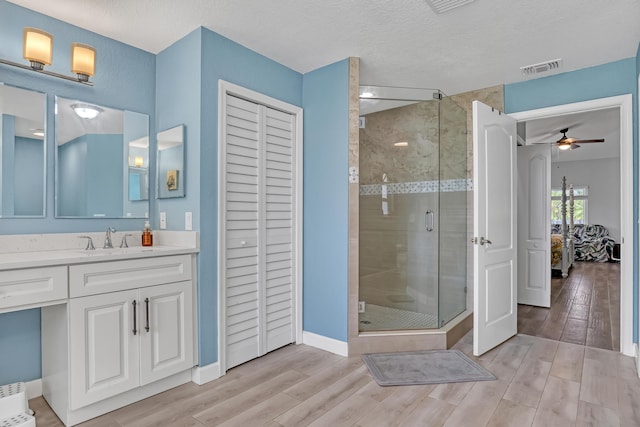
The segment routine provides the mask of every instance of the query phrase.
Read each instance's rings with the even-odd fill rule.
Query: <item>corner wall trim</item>
[[[191,376],[193,382],[199,385],[202,385],[209,382],[221,377],[219,361],[214,363],[210,364],[202,367],[198,366],[192,368]]]
[[[305,331],[303,331],[302,342],[303,344],[333,353],[341,356],[348,357],[348,343],[343,341],[338,340],[324,336]]]
[[[42,396],[43,392],[42,379],[37,379],[35,380],[29,381],[25,383],[26,387],[27,397],[28,399],[32,399],[36,397]]]

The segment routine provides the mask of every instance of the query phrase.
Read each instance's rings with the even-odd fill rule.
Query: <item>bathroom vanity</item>
[[[191,381],[191,368],[197,364],[196,327],[196,275],[197,233],[179,232],[158,233],[154,236],[159,245],[149,248],[138,247],[88,250],[78,248],[50,249],[42,251],[17,251],[0,255],[0,313],[41,306],[42,366],[43,397],[68,427],[187,382]],[[70,242],[78,246],[78,235],[68,235]],[[62,239],[61,234],[50,239]]]

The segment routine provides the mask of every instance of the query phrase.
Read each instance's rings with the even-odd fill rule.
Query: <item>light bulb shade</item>
[[[143,157],[136,157],[138,156],[134,157],[134,163],[135,167],[141,167],[144,165],[144,161]]]
[[[563,150],[568,150],[570,149],[572,144],[570,143],[562,143],[558,144],[558,149]]]
[[[86,76],[87,81],[89,76],[93,76],[95,73],[95,68],[96,52],[93,47],[79,43],[72,43],[71,62],[71,71],[79,76]]]
[[[78,116],[84,119],[93,119],[99,115],[103,110],[96,106],[88,104],[74,104],[70,106]]]
[[[43,65],[51,65],[52,61],[52,54],[53,38],[51,34],[35,28],[27,27],[24,29],[23,52],[23,57],[31,62],[33,68],[42,69]],[[35,64],[40,66],[38,67],[33,65]]]

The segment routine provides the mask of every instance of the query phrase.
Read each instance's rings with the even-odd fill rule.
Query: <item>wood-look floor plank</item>
[[[615,411],[601,406],[592,404],[584,401],[580,401],[578,409],[577,421],[576,422],[576,427],[620,427],[620,421],[618,416]]]
[[[551,362],[547,362],[535,359],[526,359],[522,364],[510,384],[504,396],[504,399],[526,406],[537,408],[549,374],[552,365]]]
[[[471,389],[463,399],[457,406],[446,421],[444,427],[476,426],[484,426],[488,422],[499,403],[507,388],[509,383],[505,381],[497,380],[495,381],[476,382]]]
[[[307,375],[291,369],[273,378],[267,382],[258,384],[232,398],[221,403],[194,414],[193,417],[207,425],[215,425],[230,419],[234,417],[245,409],[256,405],[268,399],[275,394],[279,393],[297,383],[307,378]]]
[[[533,425],[535,426],[556,425],[562,421],[567,425],[572,425],[576,423],[579,399],[580,387],[580,383],[558,378],[550,375],[547,380],[536,414]]]
[[[550,375],[560,378],[576,382],[580,382],[582,377],[582,370],[585,347],[573,344],[565,343],[559,343],[557,352],[551,367]]]
[[[343,427],[351,426],[366,413],[373,410],[380,403],[368,397],[356,394],[353,394],[337,405],[330,411],[325,413],[309,424],[310,427],[324,427],[328,426]]]
[[[414,427],[418,426],[423,427],[441,427],[446,421],[455,408],[455,405],[439,400],[428,397],[421,401],[420,405],[416,408],[406,417],[400,422],[399,427]]]
[[[282,393],[278,393],[272,397],[256,405],[248,407],[243,410],[237,415],[217,425],[221,427],[242,427],[269,424],[275,418],[284,412],[300,404],[300,401]]]
[[[608,367],[602,362],[594,359],[584,358],[583,374],[580,391],[580,399],[584,401],[616,410],[618,409],[618,391],[616,377],[608,375],[609,371]]]
[[[295,426],[306,425],[312,422],[325,413],[332,409],[349,396],[353,394],[370,382],[373,381],[364,365],[358,369],[310,397],[299,405],[285,412],[274,420],[284,426]]]
[[[521,405],[512,401],[502,399],[501,401],[487,424],[488,427],[528,427],[532,425],[536,410],[535,408]]]
[[[384,399],[380,401],[375,407],[359,419],[353,426],[358,427],[385,426],[394,426],[401,423],[410,416],[417,406],[421,404],[428,394],[434,387],[433,385],[427,386],[380,387],[375,384],[377,387],[383,389],[392,389],[392,393]],[[356,395],[360,395],[359,391]]]

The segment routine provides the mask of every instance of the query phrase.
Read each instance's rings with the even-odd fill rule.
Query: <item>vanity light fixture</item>
[[[71,49],[71,71],[76,74],[76,77],[69,76],[50,71],[44,69],[45,65],[52,65],[53,36],[45,31],[36,28],[26,27],[23,33],[23,57],[30,62],[29,66],[0,58],[0,64],[8,65],[45,74],[51,76],[91,86],[94,84],[89,81],[89,77],[95,75],[95,68],[96,52],[94,48],[90,46],[78,43],[73,43]]]
[[[72,104],[71,107],[78,116],[84,119],[94,119],[104,110],[94,105],[81,103],[82,104]]]
[[[34,28],[28,27],[24,29],[23,38],[23,57],[30,61],[30,65],[33,70],[40,71],[44,70],[44,65],[51,65],[52,61],[52,55],[53,39],[52,35],[44,31]]]
[[[143,157],[136,157],[138,156],[134,157],[134,166],[139,168],[143,167],[144,163],[144,161]]]

